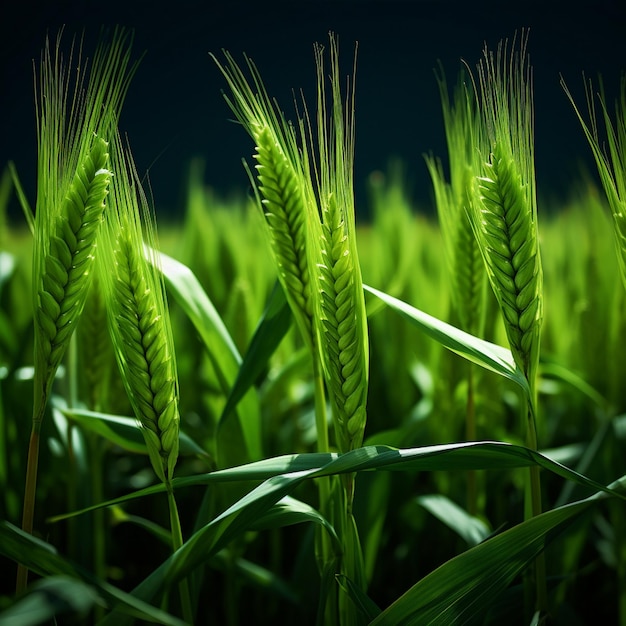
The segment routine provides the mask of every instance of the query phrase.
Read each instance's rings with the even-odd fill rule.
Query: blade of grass
[[[238,403],[255,383],[272,355],[289,329],[292,319],[291,310],[280,284],[276,283],[261,319],[257,327],[244,357],[220,418],[220,424],[227,419]]]
[[[439,626],[452,626],[466,624],[477,618],[484,617],[496,598],[544,549],[553,538],[577,518],[589,510],[596,501],[589,499],[556,509],[532,518],[448,561],[416,584],[371,622],[371,626],[394,626],[412,624]]]
[[[236,381],[242,362],[241,357],[224,324],[208,296],[191,270],[183,264],[163,253],[159,253],[159,261],[166,285],[169,291],[191,321],[200,335],[207,349],[207,353],[219,375],[224,394],[228,396]],[[259,406],[253,391],[248,391],[241,400],[237,408],[237,412],[245,445],[245,453],[241,456],[246,460],[256,460],[262,457]]]
[[[375,296],[449,350],[482,367],[513,381],[528,395],[530,391],[527,380],[517,365],[510,350],[476,337],[413,307],[405,302],[367,285],[363,285],[365,290]]]

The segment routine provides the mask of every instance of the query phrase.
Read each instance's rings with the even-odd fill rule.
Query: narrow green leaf
[[[381,613],[381,609],[356,585],[346,576],[340,574],[336,576],[337,582],[342,589],[350,598],[368,624]]]
[[[249,389],[253,386],[267,364],[269,359],[274,352],[289,329],[292,319],[292,313],[280,283],[276,282],[266,308],[256,329],[238,372],[237,377],[228,397],[226,405],[220,418],[220,424],[225,421]]]
[[[592,506],[594,500],[589,499],[553,510],[530,519],[448,561],[420,581],[371,622],[371,626],[387,626],[416,625],[423,626],[452,626],[470,623],[473,618],[484,616],[496,598],[533,559],[539,554],[555,535]]]
[[[253,526],[267,511],[304,481],[329,475],[375,469],[401,470],[466,469],[517,467],[537,464],[562,476],[626,499],[621,492],[615,492],[550,460],[531,450],[510,444],[491,442],[478,442],[401,450],[380,446],[370,446],[339,455],[321,468],[313,468],[273,476],[254,489],[205,526],[192,535],[179,550],[160,566],[133,591],[133,595],[149,602],[164,586],[171,585],[186,576],[235,538]],[[538,533],[542,527],[530,526],[533,532]],[[210,480],[211,474],[205,474],[203,480]]]
[[[111,442],[130,452],[142,454],[147,454],[147,450],[144,437],[141,431],[136,418],[119,416],[79,409],[64,409],[60,411],[68,418]],[[179,431],[180,447],[179,451],[181,455],[208,457],[208,453],[182,431]]]
[[[480,366],[507,378],[519,385],[526,394],[530,394],[527,380],[515,362],[510,350],[503,347],[478,338],[421,311],[400,300],[364,284],[364,289],[384,302],[397,312],[449,350]]]
[[[438,494],[428,494],[416,498],[415,502],[421,506],[447,526],[463,539],[470,546],[474,546],[487,538],[491,532],[487,525],[480,519],[469,514],[450,499],[445,496]]]
[[[81,581],[64,576],[51,576],[33,584],[28,594],[20,599],[16,603],[0,614],[0,625],[11,626],[33,626],[45,623],[60,615],[70,614],[76,617],[85,617],[91,608],[101,600],[93,588]]]
[[[228,396],[236,381],[242,361],[237,349],[220,316],[196,277],[188,267],[176,260],[162,253],[157,253],[167,288],[194,325],[207,348],[207,353],[219,377],[223,392]],[[238,408],[238,414],[242,433],[245,443],[248,461],[261,458],[260,412],[258,402],[252,390],[241,399]]]
[[[502,470],[537,465],[555,474],[599,492],[608,493],[626,500],[626,496],[621,491],[616,492],[528,448],[501,442],[468,442],[407,449],[399,449],[386,446],[366,446],[341,455],[319,453],[287,455],[232,468],[172,480],[172,485],[175,489],[224,482],[262,480],[267,481],[247,494],[221,515],[220,519],[250,505],[266,495],[266,490],[276,494],[279,485],[288,489],[277,496],[270,506],[286,495],[304,480],[324,476],[372,470],[408,471],[432,471],[481,469]],[[54,522],[104,507],[125,502],[164,491],[164,486],[159,484],[78,511],[53,517],[48,520]]]
[[[26,533],[5,521],[0,521],[0,554],[14,561],[23,563],[30,570],[42,576],[49,576],[60,575],[80,580],[91,586],[99,596],[110,608],[127,615],[130,619],[135,618],[172,626],[182,626],[183,622],[159,609],[153,607],[134,596],[120,590],[96,577],[60,555],[53,546]]]
[[[249,527],[253,530],[257,530],[272,529],[301,523],[310,522],[321,525],[327,531],[336,551],[340,553],[342,549],[341,544],[332,525],[315,509],[309,505],[305,503],[288,496],[286,496],[278,502],[266,513],[258,517],[256,521]]]
[[[35,228],[35,216],[21,184],[14,161],[9,161],[8,166],[11,176],[14,188],[24,215],[31,234],[34,234]]]

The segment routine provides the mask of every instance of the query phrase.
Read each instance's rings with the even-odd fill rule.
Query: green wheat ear
[[[333,417],[340,450],[345,452],[361,446],[366,422],[366,406],[368,386],[369,356],[367,324],[360,266],[357,254],[353,182],[354,134],[354,85],[347,96],[346,112],[343,107],[340,86],[338,44],[331,34],[330,50],[331,60],[331,93],[332,115],[326,113],[325,75],[322,46],[316,46],[318,77],[318,136],[319,168],[318,193],[322,209],[321,249],[322,255],[312,294],[319,337],[319,349],[333,409]]]
[[[42,56],[36,105],[38,154],[37,169],[37,195],[34,231],[33,281],[34,333],[34,401],[23,510],[22,530],[32,533],[41,424],[55,375],[83,309],[88,290],[98,234],[110,182],[107,142],[114,134],[124,98],[135,67],[129,65],[130,54],[129,37],[123,30],[116,30],[110,42],[99,45],[85,89],[83,68],[79,66],[73,82],[66,68],[72,65],[72,54],[66,67],[60,51],[60,34],[53,54],[48,40]],[[27,585],[28,569],[19,565],[16,589],[20,593]]]
[[[482,336],[484,326],[486,277],[482,254],[472,231],[469,215],[476,200],[474,193],[474,177],[483,170],[480,154],[484,151],[486,139],[478,117],[474,94],[461,75],[454,92],[454,101],[450,102],[446,80],[442,72],[437,76],[440,92],[449,160],[450,184],[446,183],[441,162],[429,155],[426,160],[433,184],[437,211],[443,238],[449,278],[452,286],[451,293],[452,303],[457,314],[461,328],[477,336]]]
[[[621,275],[624,286],[626,287],[626,76],[622,76],[620,86],[620,97],[615,106],[615,124],[612,120],[606,105],[606,101],[601,84],[599,96],[603,119],[607,135],[608,153],[600,143],[592,82],[586,84],[586,92],[590,123],[586,124],[562,78],[561,83],[577,115],[592,150],[600,177],[614,220],[614,230]]]
[[[532,385],[537,371],[542,313],[542,275],[538,241],[533,148],[533,118],[531,76],[525,49],[526,39],[523,37],[519,51],[509,54],[506,44],[501,44],[496,57],[486,51],[479,67],[483,122],[489,133],[490,154],[483,154],[485,173],[477,178],[476,190],[479,200],[470,210],[470,217],[485,263],[489,280],[502,312],[507,335],[515,361]]]
[[[232,99],[226,97],[226,101],[254,141],[256,146],[255,158],[261,204],[269,231],[272,251],[275,259],[279,278],[301,334],[308,347],[313,350],[313,326],[311,302],[310,243],[318,238],[320,226],[318,212],[309,170],[308,155],[299,149],[298,136],[302,139],[303,131],[297,132],[293,125],[289,124],[265,90],[259,73],[250,59],[246,60],[252,79],[252,85],[229,53],[225,52],[226,65],[222,65],[215,56],[211,55],[226,79],[232,93]]]
[[[510,52],[507,42],[500,44],[496,56],[486,50],[478,67],[480,82],[480,107],[483,123],[489,138],[489,153],[482,154],[485,165],[485,173],[477,178],[476,184],[479,201],[473,205],[470,217],[485,263],[489,280],[499,305],[512,354],[518,367],[524,374],[529,384],[530,393],[521,403],[521,417],[526,423],[526,445],[537,450],[537,375],[541,327],[543,314],[542,275],[538,241],[533,146],[533,114],[531,72],[526,51],[527,35],[523,34],[517,51],[514,41]],[[538,516],[542,511],[540,471],[536,466],[529,469],[525,507],[527,516]],[[535,607],[540,614],[547,608],[546,572],[544,555],[539,555],[534,565]],[[530,583],[526,582],[527,590],[530,597]]]
[[[262,204],[271,239],[271,245],[277,266],[280,280],[304,339],[311,347],[312,343],[312,325],[310,295],[310,274],[307,255],[307,210],[301,175],[294,164],[289,160],[269,127],[265,127],[255,133],[257,169],[259,184],[259,190],[263,198]]]
[[[37,109],[38,127],[38,173],[34,257],[35,363],[35,398],[34,421],[41,420],[52,381],[83,308],[90,281],[98,231],[101,223],[110,181],[107,141],[115,131],[122,105],[134,67],[129,66],[130,50],[128,35],[119,29],[114,34],[110,43],[99,46],[92,66],[87,87],[83,87],[84,75],[80,67],[71,94],[70,87],[71,82],[60,52],[60,36],[53,56],[48,42],[42,58]]]
[[[110,172],[106,167],[108,160],[107,145],[105,141],[97,139],[91,152],[79,167],[56,221],[49,245],[49,251],[44,260],[35,310],[37,370],[42,373],[45,381],[51,382],[63,356],[82,310],[89,285],[98,229],[101,223],[110,181]]]
[[[154,471],[164,483],[169,484],[173,476],[178,454],[179,442],[178,382],[173,342],[162,276],[159,270],[155,247],[155,225],[130,158],[117,145],[113,153],[115,177],[110,196],[110,204],[102,236],[101,255],[98,262],[99,278],[104,287],[109,328],[122,379],[135,414],[140,423]]]

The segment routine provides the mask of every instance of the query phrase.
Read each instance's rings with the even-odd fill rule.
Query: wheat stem
[[[89,284],[97,236],[103,213],[110,180],[106,139],[115,127],[133,70],[128,71],[130,50],[124,30],[116,30],[109,46],[103,43],[98,47],[87,87],[84,92],[82,70],[79,66],[73,92],[70,98],[70,79],[60,53],[60,34],[54,56],[47,41],[42,57],[37,112],[38,160],[37,201],[34,229],[35,240],[33,269],[34,321],[34,386],[32,426],[24,500],[23,529],[32,534],[38,462],[40,427],[55,375],[83,308]],[[27,572],[19,568],[17,590],[22,592],[27,582]]]
[[[166,486],[167,488],[169,511],[173,553],[183,546],[182,532],[178,510],[172,487],[169,481]],[[183,618],[188,624],[194,624],[194,614],[192,606],[188,579],[184,578],[179,584],[179,589],[181,601]]]
[[[507,42],[500,44],[496,57],[485,49],[483,59],[479,65],[482,122],[490,141],[489,154],[483,154],[484,172],[477,180],[479,201],[470,211],[470,219],[482,253],[490,283],[500,307],[509,344],[515,361],[527,380],[532,394],[521,403],[521,417],[525,427],[528,447],[537,450],[537,404],[536,385],[541,327],[543,315],[542,274],[538,243],[533,146],[533,114],[531,72],[526,53],[527,36],[522,35],[519,50],[509,53]],[[529,516],[541,513],[541,489],[539,468],[533,467],[529,470],[526,508]],[[535,563],[535,607],[541,614],[547,610],[546,574],[544,557],[540,556]]]
[[[485,315],[486,274],[480,248],[472,231],[469,215],[475,202],[473,183],[473,178],[483,167],[480,156],[487,141],[479,118],[474,96],[461,76],[451,103],[445,78],[442,71],[438,78],[449,160],[450,184],[446,183],[441,162],[431,156],[426,159],[433,184],[437,211],[444,243],[444,249],[451,289],[452,306],[462,329],[478,337],[484,335]],[[473,365],[469,364],[467,369],[466,428],[466,441],[476,440]],[[467,505],[469,514],[476,514],[478,507],[477,477],[475,470],[468,470],[467,475]]]
[[[156,474],[165,485],[167,491],[173,547],[174,552],[183,545],[183,541],[178,512],[171,484],[178,456],[179,438],[178,380],[173,340],[163,282],[155,250],[156,238],[154,219],[141,188],[132,159],[121,147],[118,140],[114,143],[113,159],[116,175],[116,184],[111,191],[110,206],[103,235],[102,257],[98,266],[100,279],[105,290],[109,329],[121,376],[134,412],[140,424],[151,464]],[[193,624],[193,614],[188,584],[185,579],[179,586],[184,619]]]

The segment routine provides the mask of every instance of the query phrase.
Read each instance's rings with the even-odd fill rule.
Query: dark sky
[[[328,30],[336,31],[348,68],[355,40],[359,42],[357,89],[356,194],[361,207],[365,197],[365,178],[370,171],[385,168],[390,157],[400,157],[406,162],[415,200],[427,206],[432,193],[422,154],[431,151],[445,158],[445,145],[438,91],[433,71],[440,60],[452,84],[464,58],[473,67],[480,57],[485,40],[490,47],[522,28],[530,28],[529,48],[535,79],[537,181],[540,195],[565,198],[578,176],[579,162],[590,163],[589,151],[576,118],[558,82],[561,72],[579,103],[583,106],[582,72],[595,79],[601,72],[609,97],[614,98],[622,71],[626,69],[626,1],[620,0],[575,3],[558,1],[497,3],[429,1],[379,2],[322,1],[260,2],[171,2],[69,0],[45,4],[6,2],[0,10],[0,168],[11,158],[16,164],[29,197],[34,204],[36,155],[32,70],[32,59],[39,59],[47,30],[53,37],[64,23],[66,44],[85,28],[85,51],[92,54],[101,24],[121,24],[134,27],[136,54],[147,53],[130,88],[120,126],[129,137],[140,173],[149,170],[157,211],[180,211],[184,201],[184,182],[190,158],[201,157],[206,161],[205,181],[221,192],[248,187],[240,159],[250,157],[253,147],[244,129],[228,121],[232,116],[220,94],[225,83],[207,53],[227,49],[239,59],[244,51],[256,61],[270,93],[276,96],[288,116],[292,110],[292,89],[302,88],[312,96],[315,77],[313,42],[326,42]]]

